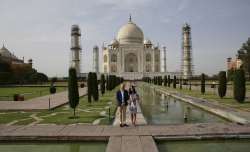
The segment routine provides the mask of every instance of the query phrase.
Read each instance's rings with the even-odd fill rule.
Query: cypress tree
[[[234,76],[234,99],[237,101],[241,103],[244,102],[245,98],[246,90],[246,84],[245,73],[243,69],[239,69],[235,71]]]
[[[167,86],[168,82],[168,79],[166,75],[164,77],[164,86]]]
[[[70,68],[69,71],[68,87],[68,98],[70,107],[74,109],[74,118],[75,116],[75,110],[77,106],[79,103],[79,95],[78,88],[77,77],[75,68]]]
[[[190,79],[189,81],[189,89],[191,92],[192,88],[192,84]]]
[[[88,89],[88,102],[91,103],[92,101],[92,92],[93,88],[92,90],[93,85],[92,82],[92,72],[89,72],[88,75],[87,83]]]
[[[174,76],[173,83],[173,88],[176,88],[176,76]]]
[[[226,71],[220,71],[219,74],[219,82],[218,93],[221,98],[223,98],[226,94],[227,86],[227,82]]]
[[[97,74],[96,73],[92,73],[92,83],[93,81],[92,86],[93,84],[92,89],[93,89],[92,92],[93,97],[94,101],[98,101],[99,97],[98,82],[97,78]]]
[[[102,96],[105,92],[105,77],[103,73],[101,76],[100,84],[101,92]]]
[[[168,87],[170,87],[171,82],[170,75],[168,75],[168,82],[167,80],[168,84]]]
[[[181,88],[182,90],[182,79],[179,79],[180,90]]]
[[[201,75],[201,93],[204,94],[205,92],[205,74],[203,72]]]
[[[110,84],[109,79],[109,75],[107,75],[106,78],[106,90],[109,90],[109,82]]]

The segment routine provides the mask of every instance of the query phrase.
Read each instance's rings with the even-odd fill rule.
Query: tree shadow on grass
[[[67,118],[71,119],[79,119],[81,117],[79,116],[71,116]]]

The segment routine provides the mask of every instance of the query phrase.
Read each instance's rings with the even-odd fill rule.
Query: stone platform
[[[37,125],[31,126],[13,125],[15,126],[0,125],[0,141],[23,141],[27,142],[28,141],[32,142],[37,141],[106,141],[110,140],[106,150],[108,152],[118,151],[127,152],[140,152],[144,151],[147,152],[151,152],[158,151],[153,139],[154,138],[158,140],[184,140],[211,139],[229,139],[250,138],[250,125],[239,125],[230,123],[228,124],[218,123],[212,124],[206,123],[201,124],[195,124],[173,125],[146,125],[134,127],[124,127],[122,128],[114,126],[110,126],[102,125],[104,126],[82,125]]]

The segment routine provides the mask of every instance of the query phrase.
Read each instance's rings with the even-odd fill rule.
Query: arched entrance
[[[132,53],[130,53],[126,55],[125,58],[125,72],[138,72],[138,62],[136,54]]]

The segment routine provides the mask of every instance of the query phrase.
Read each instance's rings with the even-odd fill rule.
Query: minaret
[[[163,59],[163,65],[164,63],[163,68],[163,72],[167,72],[167,68],[166,57],[166,46],[163,46],[163,56],[164,54]]]
[[[72,53],[71,60],[71,67],[74,67],[76,70],[78,78],[80,75],[80,56],[81,48],[80,41],[81,33],[80,29],[78,25],[72,25],[71,30],[71,55]]]
[[[191,34],[191,27],[186,22],[182,28],[182,59],[181,71],[182,77],[183,79],[187,79],[191,78],[193,73],[192,56],[192,51]]]
[[[94,46],[93,49],[93,71],[97,73],[99,73],[99,50],[98,46]]]

